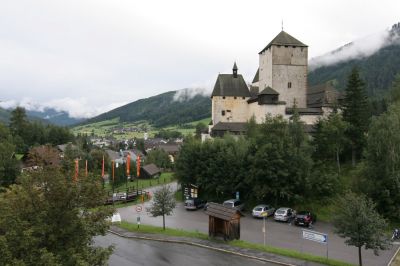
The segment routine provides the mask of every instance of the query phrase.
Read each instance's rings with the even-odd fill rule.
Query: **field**
[[[118,118],[113,119],[74,127],[72,130],[75,135],[81,134],[92,135],[100,137],[104,137],[111,136],[119,140],[126,139],[139,138],[143,138],[146,131],[149,138],[154,137],[154,135],[162,129],[170,131],[178,131],[185,135],[190,135],[195,133],[195,128],[196,124],[200,122],[208,125],[211,120],[210,118],[205,119],[181,125],[173,125],[162,128],[156,128],[150,125],[147,121],[127,122],[120,122]]]

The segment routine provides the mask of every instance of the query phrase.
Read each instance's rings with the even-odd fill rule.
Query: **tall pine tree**
[[[365,83],[361,79],[357,68],[353,68],[351,74],[349,75],[345,92],[345,97],[343,103],[343,120],[347,122],[349,126],[346,131],[346,135],[350,141],[351,146],[352,160],[352,164],[354,167],[356,160],[361,154],[366,142],[366,133],[368,128],[370,115],[368,100],[365,90]]]

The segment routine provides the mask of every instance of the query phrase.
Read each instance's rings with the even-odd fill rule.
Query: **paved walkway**
[[[276,263],[274,264],[281,265],[290,266],[294,265],[307,266],[316,266],[323,265],[317,263],[305,261],[264,252],[251,249],[247,249],[238,247],[234,247],[218,241],[213,241],[194,238],[186,237],[179,237],[167,236],[159,234],[147,234],[143,233],[131,232],[113,225],[108,232],[118,235],[122,237],[138,239],[158,241],[184,244],[196,246],[200,248],[206,248],[238,256],[255,259],[262,261]]]

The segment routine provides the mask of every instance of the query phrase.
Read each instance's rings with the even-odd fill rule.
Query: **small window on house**
[[[225,96],[223,96],[223,99],[225,99]]]
[[[245,99],[245,97],[242,97],[242,99]]]
[[[234,98],[235,99],[237,99],[236,95]]]
[[[288,88],[291,88],[292,87],[292,83],[290,82],[288,82]]]
[[[226,112],[231,112],[231,110],[226,110]]]
[[[286,45],[285,44],[285,48],[288,48],[290,46]]]
[[[225,116],[225,110],[222,110],[221,113],[222,116]]]

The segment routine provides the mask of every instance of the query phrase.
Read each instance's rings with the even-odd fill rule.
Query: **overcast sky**
[[[219,73],[230,73],[234,60],[247,81],[251,81],[258,66],[258,52],[280,32],[282,19],[285,31],[309,46],[309,59],[318,56],[356,39],[388,29],[391,25],[400,21],[400,0],[361,1],[349,0],[281,1],[251,0],[247,1],[223,0],[182,1],[170,0],[140,0],[64,0],[0,0],[0,99],[5,107],[15,104],[59,107],[70,112],[74,116],[91,116],[129,102],[172,90],[203,87],[210,90]]]

